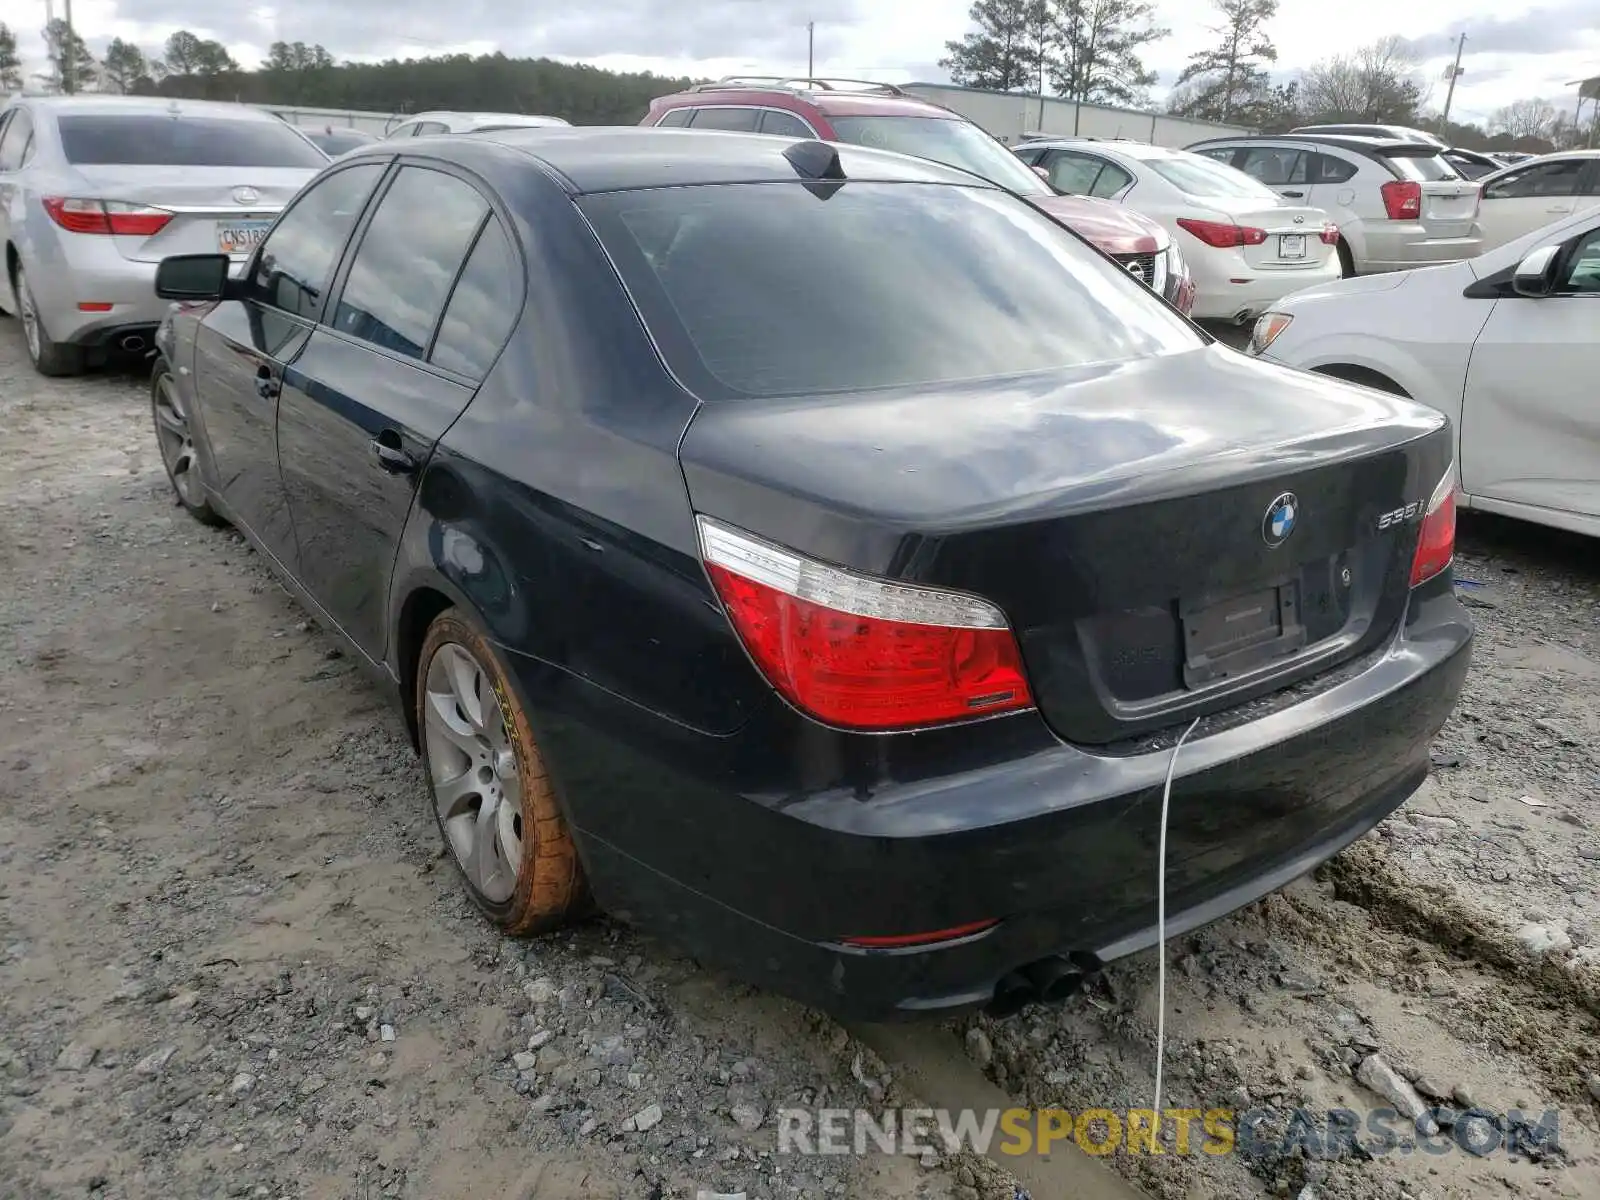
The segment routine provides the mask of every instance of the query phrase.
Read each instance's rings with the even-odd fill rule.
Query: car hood
[[[1086,197],[1061,195],[1028,197],[1029,202],[1064,223],[1106,253],[1116,255],[1156,253],[1167,246],[1168,236],[1159,224],[1144,215],[1113,202]]]
[[[1317,301],[1374,294],[1391,291],[1404,285],[1416,271],[1399,271],[1351,277],[1331,281],[1295,291],[1271,307],[1276,310],[1283,310],[1290,306],[1309,301]]]

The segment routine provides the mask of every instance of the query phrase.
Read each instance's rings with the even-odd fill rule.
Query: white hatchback
[[[1249,349],[1263,358],[1413,398],[1445,412],[1455,424],[1461,505],[1600,537],[1600,409],[1595,382],[1600,371],[1600,211],[1591,211],[1540,229],[1483,256],[1454,265],[1352,279],[1313,288],[1287,298],[1258,320]]]
[[[1018,156],[1045,176],[1058,191],[1115,200],[1163,224],[1179,245],[1196,288],[1193,318],[1246,322],[1286,294],[1342,275],[1336,251],[1338,232],[1322,210],[1286,200],[1240,171],[1195,154],[1131,141],[1070,138],[1032,140],[1014,148]]]
[[[1552,154],[1519,163],[1483,177],[1479,221],[1485,252],[1561,219],[1600,204],[1600,150],[1582,150]]]

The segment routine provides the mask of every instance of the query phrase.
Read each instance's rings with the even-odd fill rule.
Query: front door
[[[1600,519],[1600,390],[1594,382],[1600,375],[1600,222],[1570,240],[1558,294],[1539,298],[1512,296],[1498,299],[1474,346],[1466,381],[1461,436],[1462,487],[1472,496]]]
[[[1585,196],[1587,181],[1592,177],[1591,160],[1577,157],[1557,157],[1528,165],[1494,179],[1483,190],[1477,214],[1485,252],[1570,216],[1576,211],[1580,201],[1590,204],[1600,201],[1600,197]]]
[[[487,199],[472,183],[443,169],[404,164],[379,199],[338,285],[336,298],[289,373],[278,420],[278,441],[285,488],[300,548],[299,578],[313,597],[367,655],[380,660],[385,649],[387,591],[398,542],[420,474],[436,442],[462,412],[521,308],[520,257]]]
[[[208,482],[218,491],[231,517],[251,531],[267,550],[293,571],[297,547],[279,471],[276,420],[287,368],[306,346],[340,255],[386,164],[362,163],[321,178],[286,210],[247,267],[243,299],[219,302],[203,321],[196,337],[196,392],[201,398],[199,420],[216,478]]]

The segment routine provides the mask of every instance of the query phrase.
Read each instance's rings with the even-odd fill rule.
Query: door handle
[[[1281,195],[1286,198],[1303,198],[1305,194],[1304,191],[1296,190],[1286,190],[1281,192]]]
[[[255,378],[255,390],[258,396],[265,400],[273,399],[279,391],[279,383],[273,376],[269,369],[263,366],[259,368]]]
[[[385,438],[398,441],[398,436],[389,431],[385,431],[369,444],[381,469],[392,474],[409,474],[415,471],[418,465],[416,458],[404,449],[388,443]]]

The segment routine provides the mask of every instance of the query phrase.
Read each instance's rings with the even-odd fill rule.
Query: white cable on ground
[[[1154,1135],[1158,1140],[1161,1127],[1161,1099],[1163,1076],[1165,1027],[1166,925],[1166,851],[1171,790],[1179,753],[1201,718],[1196,717],[1179,738],[1170,757],[1162,793],[1158,842],[1157,897],[1158,966],[1157,977],[1157,996],[1158,1002],[1153,1120]]]

